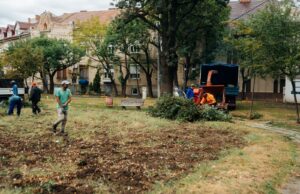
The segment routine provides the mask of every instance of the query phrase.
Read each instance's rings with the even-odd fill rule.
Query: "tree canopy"
[[[290,80],[292,84],[297,113],[298,122],[300,122],[298,106],[295,89],[296,89],[294,80],[300,73],[300,18],[293,6],[293,2],[289,1],[277,2],[279,1],[273,1],[263,10],[255,15],[250,19],[249,26],[253,31],[253,42],[250,42],[248,46],[244,46],[245,49],[250,49],[254,54],[253,56],[259,57],[260,63],[264,65],[264,69],[271,75],[275,77],[281,76],[285,76]],[[248,44],[245,40],[243,44]]]
[[[72,44],[66,40],[56,39],[52,39],[44,37],[39,37],[41,38],[35,38],[28,41],[28,44],[32,44],[33,48],[38,49],[43,53],[43,66],[40,72],[41,72],[42,78],[44,78],[46,74],[47,75],[49,76],[50,82],[50,93],[53,93],[54,89],[54,77],[57,72],[65,69],[74,65],[79,62],[84,55],[84,51],[79,47],[75,45]]]
[[[136,19],[140,20],[148,26],[148,28],[158,33],[161,38],[162,45],[161,46],[161,70],[163,75],[162,78],[162,92],[172,94],[173,92],[173,86],[175,78],[174,76],[177,72],[178,61],[179,59],[177,49],[179,41],[177,32],[181,29],[185,22],[189,21],[189,16],[196,10],[200,10],[202,6],[207,4],[210,2],[220,5],[223,9],[227,9],[228,0],[206,0],[202,1],[196,0],[188,0],[184,1],[174,0],[170,1],[160,0],[118,0],[117,5],[119,8],[124,9],[123,18],[129,22]],[[194,25],[198,26],[197,23],[201,23],[208,17],[204,14],[203,17],[199,17],[199,20],[194,20]],[[207,13],[210,13],[211,6],[207,6]],[[212,28],[213,24],[207,27]],[[217,13],[214,17],[219,17]]]

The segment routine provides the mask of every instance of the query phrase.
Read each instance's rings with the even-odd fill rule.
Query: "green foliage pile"
[[[155,106],[149,109],[149,114],[154,117],[164,118],[165,119],[176,120],[186,122],[193,122],[202,120],[209,121],[229,121],[231,120],[231,116],[217,109],[212,107],[206,106],[202,109],[200,109],[196,106],[192,100],[182,98],[178,97],[166,96],[162,96],[164,97],[159,98]]]
[[[200,112],[200,118],[207,121],[230,121],[232,119],[231,115],[228,114],[213,107],[209,106],[205,106]]]
[[[252,115],[250,117],[251,120],[256,120],[261,118],[264,116],[262,114],[256,112],[252,113]]]

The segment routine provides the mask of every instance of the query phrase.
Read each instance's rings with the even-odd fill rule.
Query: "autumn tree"
[[[76,28],[73,34],[74,41],[81,46],[87,50],[87,56],[91,59],[99,64],[95,68],[99,69],[103,69],[108,76],[111,81],[114,90],[115,96],[118,96],[118,90],[116,85],[116,81],[112,69],[114,69],[114,65],[117,61],[117,60],[113,51],[113,47],[109,47],[106,41],[105,43],[105,39],[107,32],[107,24],[101,23],[97,17],[93,17],[86,21],[76,23]]]
[[[37,72],[42,68],[43,64],[43,54],[42,50],[38,48],[34,48],[30,41],[21,41],[23,42],[18,42],[14,44],[11,44],[8,48],[4,53],[2,59],[2,63],[10,67],[11,71],[7,73],[12,77],[16,78],[14,77],[20,78],[25,80],[30,77],[34,77]]]
[[[123,92],[126,91],[126,81],[128,80],[130,73],[130,65],[135,65],[135,68],[141,70],[145,74],[147,83],[148,92],[150,97],[155,96],[153,95],[152,76],[154,71],[157,67],[152,57],[151,49],[155,48],[154,45],[156,44],[153,36],[150,32],[146,25],[142,22],[138,20],[134,20],[128,23],[121,17],[119,17],[112,22],[107,38],[107,41],[111,44],[113,44],[116,49],[122,53],[124,60],[124,64],[120,63],[122,68],[120,68],[121,74],[122,75],[121,80],[123,83]],[[139,84],[139,79],[136,79],[138,86]]]

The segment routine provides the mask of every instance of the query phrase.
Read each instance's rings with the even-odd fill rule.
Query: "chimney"
[[[240,3],[243,4],[251,3],[251,0],[239,0]]]
[[[28,18],[28,23],[31,23],[31,18]]]

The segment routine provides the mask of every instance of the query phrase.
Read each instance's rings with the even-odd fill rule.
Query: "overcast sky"
[[[0,26],[3,27],[9,24],[13,24],[17,21],[27,21],[29,17],[33,17],[36,15],[40,14],[46,10],[51,12],[57,15],[61,15],[64,13],[74,12],[82,10],[86,10],[90,11],[95,10],[104,10],[109,8],[112,0],[0,0]]]

